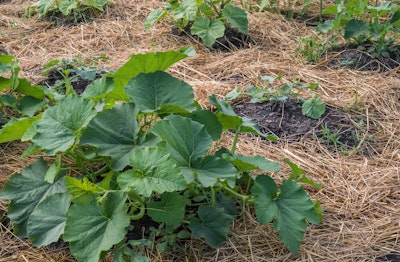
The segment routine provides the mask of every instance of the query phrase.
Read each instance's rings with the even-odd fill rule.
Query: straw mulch
[[[210,94],[224,95],[236,86],[243,87],[257,83],[263,75],[282,75],[284,81],[300,80],[305,83],[320,82],[316,92],[327,105],[343,110],[354,109],[365,118],[364,133],[372,144],[372,154],[368,156],[355,152],[343,154],[330,152],[318,141],[307,139],[289,143],[270,144],[256,137],[240,136],[237,152],[250,155],[258,154],[279,162],[287,157],[304,169],[309,177],[324,186],[319,192],[307,186],[307,191],[315,198],[319,199],[325,210],[323,224],[309,228],[297,256],[292,256],[284,247],[271,225],[259,226],[251,212],[246,210],[233,224],[228,242],[214,251],[198,240],[188,241],[185,251],[162,255],[155,252],[150,254],[153,261],[384,261],[386,255],[400,253],[400,78],[399,71],[395,69],[386,73],[334,70],[326,67],[327,61],[322,60],[320,65],[315,66],[302,63],[295,51],[300,37],[315,33],[314,29],[271,13],[250,13],[250,35],[255,43],[249,48],[226,53],[211,51],[189,37],[179,37],[171,34],[172,27],[166,23],[158,23],[147,32],[143,31],[143,20],[152,9],[165,4],[161,1],[132,0],[128,1],[116,0],[114,5],[101,17],[89,23],[73,26],[55,27],[51,23],[23,17],[24,9],[34,1],[17,0],[0,5],[0,47],[18,58],[22,76],[34,82],[42,80],[40,73],[43,64],[53,59],[80,57],[88,65],[115,69],[127,61],[132,54],[154,51],[176,50],[184,46],[193,46],[197,52],[196,56],[174,65],[169,71],[193,86],[197,98],[203,107],[209,107],[207,99]],[[16,238],[4,215],[7,203],[2,201],[0,205],[1,226],[0,231],[0,261],[74,261],[66,250],[35,249],[25,240]],[[15,143],[0,145],[0,189],[11,174],[20,171],[30,160],[18,158],[26,145]],[[278,181],[288,176],[289,169],[285,165],[283,170],[273,175]],[[223,143],[230,144],[234,137],[227,133]],[[94,56],[107,56],[110,60],[94,60]]]

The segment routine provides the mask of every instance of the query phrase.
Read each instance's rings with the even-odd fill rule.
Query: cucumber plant
[[[318,26],[318,33],[324,33],[333,32],[338,35],[342,35],[347,42],[358,46],[366,51],[374,58],[381,56],[386,58],[390,57],[390,53],[395,53],[400,58],[400,52],[396,46],[396,41],[400,36],[400,8],[396,3],[382,1],[377,6],[369,5],[369,0],[350,0],[346,1],[342,0],[336,0],[336,4],[328,7],[321,14],[334,16],[334,18],[326,21]]]
[[[302,170],[288,160],[284,160],[292,169],[291,175],[279,187],[272,177],[273,173],[281,169],[281,165],[258,155],[246,156],[235,152],[238,134],[250,132],[266,137],[251,120],[237,116],[229,104],[212,96],[208,100],[218,109],[214,111],[202,109],[196,101],[191,86],[165,72],[168,67],[188,56],[188,50],[180,52],[170,51],[134,55],[125,64],[115,71],[93,81],[82,94],[70,93],[59,94],[55,100],[53,92],[49,94],[53,102],[31,122],[23,126],[11,123],[0,131],[0,141],[23,140],[31,143],[23,155],[41,152],[54,157],[52,162],[40,158],[21,172],[12,175],[1,191],[0,197],[9,200],[8,215],[14,226],[14,233],[20,237],[28,237],[36,247],[45,246],[62,239],[69,243],[70,251],[80,261],[90,262],[99,260],[111,251],[115,261],[151,261],[143,254],[144,248],[152,248],[155,242],[160,250],[176,247],[178,239],[190,237],[204,239],[212,247],[218,247],[227,240],[230,224],[237,215],[237,205],[248,205],[253,207],[258,221],[263,225],[272,222],[285,246],[295,255],[298,251],[300,242],[309,223],[320,224],[322,210],[317,200],[313,200],[299,183],[307,183],[320,189],[320,185],[307,178]],[[146,218],[159,224],[147,240],[128,239],[127,235],[134,222]],[[228,131],[235,132],[235,138],[231,148],[219,147],[222,133]],[[17,136],[3,130],[10,127],[16,130]]]
[[[207,47],[212,46],[218,38],[223,37],[227,28],[231,26],[237,28],[239,32],[248,35],[248,22],[247,13],[242,9],[232,4],[232,0],[215,0],[211,1],[205,0],[167,0],[168,4],[166,8],[161,7],[154,10],[148,15],[145,21],[145,30],[149,29],[155,22],[159,21],[168,16],[170,22],[180,29],[185,30],[189,28],[191,34],[199,36],[203,42]]]
[[[113,3],[112,0],[60,0],[39,0],[30,6],[28,13],[30,13],[31,9],[38,9],[40,17],[51,17],[60,15],[66,18],[67,21],[75,23],[90,20],[93,15],[97,12],[103,12],[108,4]]]

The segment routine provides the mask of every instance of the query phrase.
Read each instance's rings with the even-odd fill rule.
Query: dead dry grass
[[[173,66],[169,71],[193,86],[197,97],[203,107],[208,107],[207,97],[212,94],[224,95],[236,86],[244,87],[257,83],[262,75],[283,75],[283,80],[298,79],[305,83],[317,82],[321,84],[316,93],[329,105],[337,108],[358,110],[367,121],[366,129],[374,127],[372,157],[355,154],[343,155],[331,153],[315,141],[305,139],[298,142],[270,144],[254,137],[241,136],[238,145],[238,152],[245,154],[259,154],[278,162],[287,157],[307,171],[307,176],[324,185],[319,192],[307,187],[313,197],[319,199],[325,210],[323,225],[310,227],[297,256],[292,256],[285,248],[270,225],[259,226],[250,212],[246,211],[233,224],[228,243],[214,251],[199,241],[188,242],[184,252],[161,255],[155,252],[151,254],[152,261],[373,261],[392,252],[400,253],[400,84],[398,69],[385,73],[363,72],[330,69],[324,66],[324,61],[318,66],[302,64],[295,52],[300,37],[313,33],[313,29],[270,13],[250,13],[250,34],[255,42],[250,48],[227,53],[211,51],[189,38],[171,35],[171,26],[165,23],[156,25],[147,32],[143,31],[143,22],[146,15],[154,8],[163,5],[162,1],[133,0],[129,1],[115,0],[115,5],[100,18],[90,23],[66,27],[55,27],[49,23],[22,16],[25,9],[32,1],[18,0],[0,6],[0,47],[18,58],[22,76],[34,82],[41,80],[40,71],[43,64],[53,59],[81,57],[87,64],[99,67],[105,66],[114,69],[125,63],[132,54],[154,51],[176,50],[183,46],[194,46],[198,54]],[[3,223],[0,229],[0,261],[73,261],[68,252],[33,248],[29,243],[14,236],[10,225]],[[20,159],[19,155],[26,145],[15,143],[0,145],[0,189],[11,173],[20,171],[30,159]],[[289,169],[285,168],[273,177],[280,179],[288,176]],[[3,200],[0,204],[0,214],[3,220],[7,204]],[[96,56],[108,56],[110,61],[92,60]],[[223,142],[229,144],[233,138],[227,134]]]

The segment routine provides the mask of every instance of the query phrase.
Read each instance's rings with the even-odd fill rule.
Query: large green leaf
[[[231,156],[227,156],[227,159],[233,163],[241,172],[247,172],[253,170],[262,170],[270,172],[275,172],[280,170],[281,169],[281,165],[280,164],[276,162],[272,162],[259,155],[251,156],[245,156],[240,154],[236,154]]]
[[[23,78],[19,78],[19,82],[18,85],[14,91],[20,94],[24,94],[24,95],[33,97],[37,99],[43,100],[45,98],[45,94],[43,86],[37,85],[32,85],[27,79]]]
[[[53,5],[53,1],[45,0],[39,0],[32,5],[33,7],[37,7],[41,15],[45,15],[51,8]]]
[[[161,193],[186,189],[186,183],[184,178],[179,169],[167,150],[159,147],[138,147],[132,151],[129,160],[132,169],[125,172],[118,176],[118,182],[122,190],[131,190],[138,194],[148,197],[154,192]]]
[[[179,225],[184,218],[185,212],[185,205],[186,207],[185,201],[182,196],[175,192],[166,192],[161,197],[161,201],[154,201],[150,202],[147,206],[147,214],[155,221],[161,223],[165,223],[171,225]]]
[[[41,158],[24,169],[21,173],[17,173],[12,176],[4,186],[0,196],[1,198],[11,200],[8,210],[8,215],[14,226],[14,232],[21,237],[28,237],[27,229],[27,225],[31,215],[37,209],[39,204],[47,197],[53,194],[67,192],[62,179],[64,173],[60,172],[54,183],[50,184],[45,181],[44,178],[48,168],[47,162]]]
[[[344,35],[344,37],[345,39],[356,38],[362,35],[368,35],[369,33],[369,29],[368,25],[365,21],[361,20],[353,19],[346,23],[344,30],[345,30]]]
[[[96,147],[99,155],[111,157],[112,167],[115,170],[121,170],[128,165],[130,152],[136,147],[137,141],[137,134],[139,130],[139,125],[136,118],[138,111],[137,107],[132,104],[125,103],[113,107],[112,109],[105,110],[97,114],[92,120],[84,131],[80,140],[80,145],[90,145]]]
[[[225,26],[223,22],[219,20],[207,19],[209,18],[198,17],[200,18],[196,18],[191,28],[191,33],[200,37],[206,46],[208,47],[213,45],[219,37],[223,37],[225,32]]]
[[[59,5],[58,3],[58,8],[62,13],[65,16],[69,16],[71,13],[78,12],[78,2],[74,0],[63,0]]]
[[[79,137],[81,131],[97,113],[93,108],[94,103],[90,100],[76,95],[70,95],[59,101],[57,105],[48,109],[44,112],[42,117],[37,124],[37,132],[32,141],[39,147],[46,150],[48,154],[53,155],[58,152],[64,152],[71,148]]]
[[[308,226],[307,221],[317,225],[321,222],[314,208],[314,204],[311,200],[310,197],[299,184],[291,180],[284,180],[278,193],[278,188],[274,181],[271,177],[264,175],[258,175],[251,190],[254,195],[255,208],[257,219],[261,224],[265,224],[274,221],[274,228],[279,231],[279,236],[291,253],[296,254],[300,245],[300,241],[304,238],[304,233]]]
[[[216,141],[220,139],[222,131],[222,126],[215,114],[209,110],[196,110],[189,116],[191,119],[204,125],[207,131],[210,135],[214,141]]]
[[[86,97],[94,99],[99,99],[105,97],[108,93],[112,91],[114,87],[114,83],[111,78],[109,78],[105,76],[95,80],[88,85],[82,94],[83,97]]]
[[[182,19],[186,21],[194,21],[197,15],[198,7],[197,0],[183,0],[183,1],[174,11],[174,19],[177,20]]]
[[[27,227],[29,237],[32,243],[37,247],[49,245],[50,243],[57,242],[61,236],[64,232],[65,223],[67,215],[67,211],[70,205],[70,196],[67,191],[63,193],[57,193],[49,196],[38,204],[37,208],[33,211],[29,219]]]
[[[125,89],[125,91],[133,102],[138,106],[141,112],[152,112],[160,110],[163,105],[167,105],[181,108],[182,111],[192,111],[196,109],[194,102],[194,95],[192,87],[183,81],[180,80],[163,71],[159,71],[152,73],[143,73],[130,80]]]
[[[179,166],[190,166],[190,163],[195,159],[204,155],[209,149],[213,141],[203,125],[190,119],[179,116],[169,116],[157,123],[152,127],[151,131],[165,141],[166,141],[167,147],[172,156],[177,162]]]
[[[41,115],[39,115],[33,118],[21,118],[9,121],[9,122],[0,129],[0,143],[8,142],[10,141],[19,140],[23,137],[24,133],[28,130],[33,123],[39,119],[40,119]]]
[[[219,181],[223,181],[227,180],[233,187],[238,174],[238,170],[228,161],[224,159],[214,156],[208,156],[200,160],[200,158],[192,162],[192,166],[187,168],[182,168],[185,178],[188,183],[192,182],[195,178],[205,187],[210,187],[215,185]]]
[[[71,207],[67,215],[67,219],[64,231],[63,240],[70,242],[70,249],[73,255],[77,257],[78,261],[93,262],[99,261],[102,251],[107,251],[114,245],[120,242],[125,236],[130,222],[126,203],[127,195],[123,192],[115,191],[108,194],[102,205],[97,205],[95,200],[88,204],[76,203]]]
[[[201,206],[198,210],[198,214],[199,218],[195,217],[190,220],[189,228],[192,232],[195,238],[205,238],[207,244],[214,248],[218,247],[221,244],[226,241],[229,229],[229,224],[233,217],[229,215],[224,212],[224,208],[217,208],[209,206]]]
[[[108,94],[112,97],[118,100],[123,100],[127,101],[129,99],[125,92],[124,93],[124,88],[130,79],[142,73],[148,73],[165,70],[173,64],[189,56],[185,52],[168,51],[166,52],[159,52],[143,54],[139,54],[131,56],[130,60],[118,69],[112,76],[114,78],[115,88]]]
[[[227,5],[226,5],[222,11],[222,13],[223,17],[227,19],[234,27],[238,28],[239,31],[245,34],[248,34],[248,21],[246,12],[242,9],[238,7],[229,4]]]
[[[151,29],[150,28],[155,22],[160,20],[162,18],[168,13],[162,9],[164,8],[159,7],[159,8],[152,10],[148,16],[146,18],[144,24],[145,30]]]

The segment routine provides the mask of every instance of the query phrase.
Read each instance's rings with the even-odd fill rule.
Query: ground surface
[[[0,4],[0,50],[17,56],[22,76],[37,84],[45,79],[41,74],[44,64],[52,59],[79,58],[87,65],[115,69],[125,63],[132,54],[156,51],[176,50],[184,46],[193,46],[198,54],[194,57],[183,61],[169,69],[170,73],[193,86],[197,99],[203,107],[209,107],[208,98],[212,93],[222,97],[235,87],[245,88],[250,85],[257,85],[263,75],[275,76],[282,75],[282,82],[290,82],[295,79],[304,83],[319,83],[316,93],[329,106],[326,114],[319,120],[304,118],[297,102],[291,101],[283,105],[261,104],[235,104],[235,110],[240,114],[253,118],[263,130],[271,131],[281,138],[278,143],[271,143],[258,137],[242,135],[238,144],[238,153],[250,155],[259,154],[272,160],[281,162],[286,157],[304,169],[309,177],[324,186],[320,192],[307,187],[307,191],[326,209],[322,225],[312,227],[307,231],[298,255],[293,257],[285,248],[270,225],[258,226],[252,213],[245,211],[233,224],[228,243],[215,250],[209,248],[200,241],[188,241],[181,251],[161,255],[154,252],[150,254],[152,261],[383,261],[398,261],[400,246],[400,76],[398,67],[385,72],[376,71],[360,71],[333,66],[338,55],[323,56],[317,65],[306,64],[296,52],[300,37],[315,34],[313,28],[303,21],[288,20],[278,14],[264,13],[249,13],[250,26],[249,31],[251,39],[248,48],[233,50],[229,52],[206,48],[191,37],[183,37],[174,33],[174,27],[165,22],[156,25],[147,32],[143,31],[143,20],[152,9],[163,5],[163,1],[119,0],[100,17],[91,22],[67,26],[57,26],[52,23],[22,16],[28,5],[36,1],[17,0]],[[16,238],[5,215],[7,203],[0,201],[0,261],[74,261],[62,243],[48,248],[35,249],[25,240]],[[0,144],[0,189],[12,173],[21,171],[27,162],[34,161],[35,157],[21,160],[19,156],[27,145],[18,143]],[[289,168],[285,165],[283,170],[271,175],[278,180],[288,177]],[[231,145],[233,134],[226,134],[224,143]],[[330,133],[322,133],[321,126],[327,127]]]

